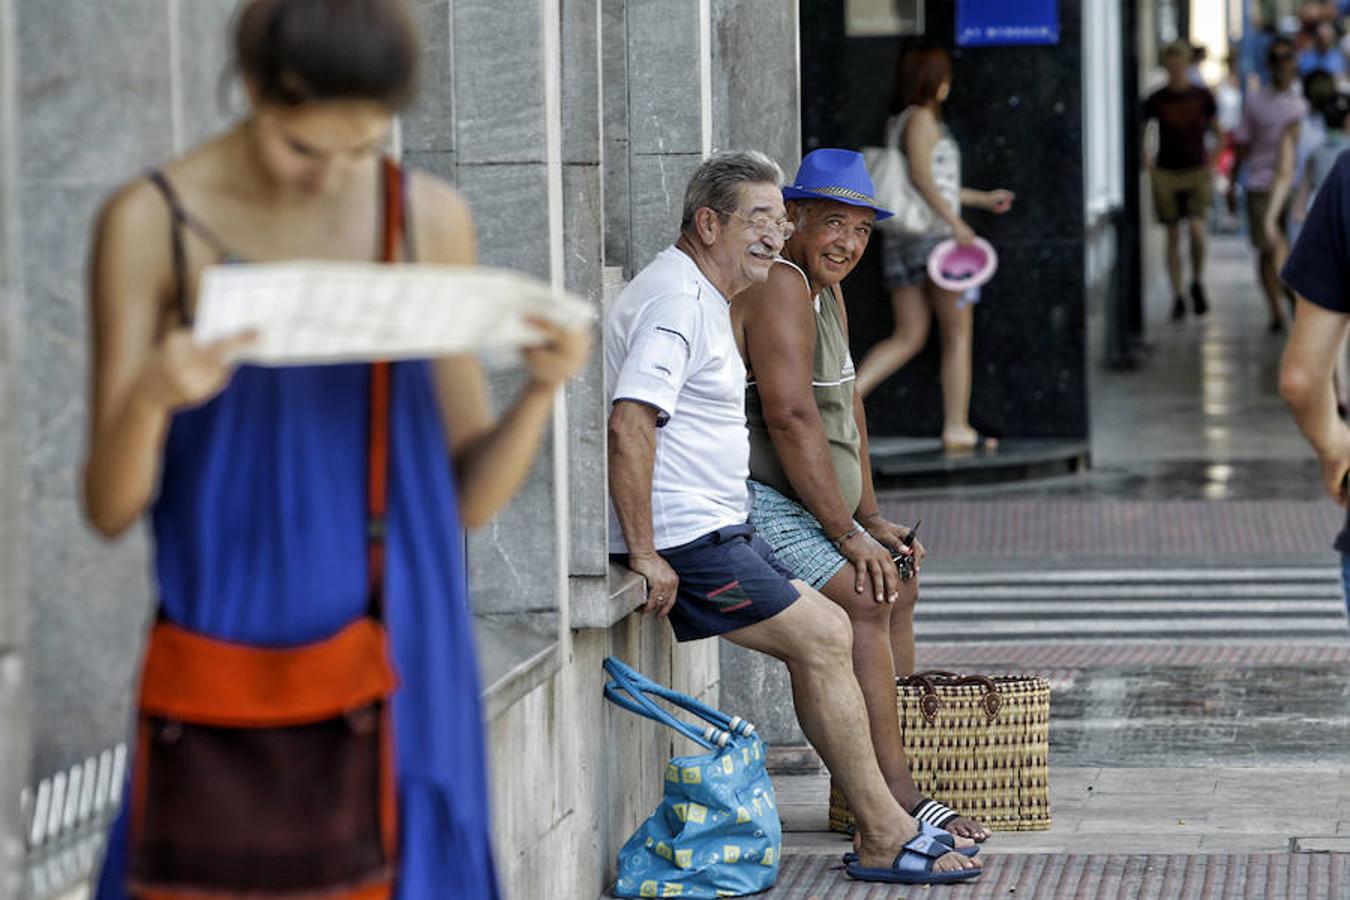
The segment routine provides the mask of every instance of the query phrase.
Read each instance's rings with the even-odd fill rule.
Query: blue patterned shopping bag
[[[671,758],[664,772],[664,797],[656,810],[627,841],[618,854],[618,879],[612,895],[623,898],[646,897],[718,898],[743,896],[765,891],[775,884],[781,851],[781,827],[773,789],[766,772],[764,746],[752,725],[647,679],[612,656],[603,663],[612,680],[605,685],[605,698],[625,709],[667,725],[710,751],[706,753]],[[699,717],[705,723],[702,728],[679,719],[652,700],[655,696]]]

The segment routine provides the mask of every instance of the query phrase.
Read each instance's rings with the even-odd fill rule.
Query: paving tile
[[[1244,834],[1253,835],[1262,834],[1283,835],[1286,840],[1300,835],[1317,834],[1334,834],[1337,826],[1337,820],[1332,817],[1295,816],[1281,815],[1260,817],[1252,816],[1230,817],[1210,820],[1204,824],[1202,830],[1209,834]]]
[[[926,532],[938,536],[944,558],[1015,558],[1040,559],[1101,555],[1146,559],[1157,555],[1241,557],[1252,553],[1309,554],[1325,551],[1340,522],[1338,507],[1317,497],[1305,500],[1229,500],[1225,501],[1121,498],[1000,498],[997,503],[986,500],[889,498],[881,498],[882,512],[923,518]],[[1141,523],[1161,523],[1165,527],[1140,527]],[[1302,474],[1317,475],[1315,468]]]
[[[1138,815],[1114,814],[1109,816],[1096,817],[1086,816],[1079,820],[1077,832],[1081,834],[1101,834],[1124,833],[1173,836],[1209,832],[1214,824],[1204,816]]]
[[[924,667],[978,671],[1042,672],[1053,668],[1137,665],[1265,668],[1294,665],[1342,665],[1350,662],[1350,641],[1329,637],[1326,642],[1292,644],[1267,642],[1165,641],[1130,642],[1017,641],[978,643],[930,643],[921,641],[918,648]]]
[[[1221,790],[1240,786],[1273,787],[1304,792],[1311,788],[1320,789],[1336,786],[1342,774],[1341,770],[1331,767],[1312,768],[1308,767],[1286,767],[1270,766],[1258,768],[1225,768],[1219,771],[1219,786]]]
[[[1209,795],[1214,794],[1219,779],[1209,770],[1150,768],[1103,769],[1092,785],[1094,795],[1128,794],[1134,796],[1157,795],[1163,797]]]
[[[1201,836],[1200,847],[1201,852],[1210,853],[1284,853],[1290,849],[1290,839],[1289,835],[1271,834],[1206,834]]]
[[[1350,853],[1350,836],[1298,837],[1294,842],[1294,852],[1317,853]]]
[[[1164,900],[1323,900],[1350,897],[1350,859],[1344,854],[1290,852],[1285,851],[1209,855],[1128,853],[1048,855],[1028,854],[988,855],[983,876],[974,882],[931,894],[933,898],[950,896],[964,900],[1007,900],[1026,896],[1039,900]],[[773,900],[910,900],[931,895],[926,889],[894,890],[872,884],[849,881],[843,876],[835,853],[817,855],[788,853],[784,858]]]
[[[1030,851],[1018,845],[1004,847],[1001,837],[998,845],[989,848],[989,853],[1048,852],[1071,852],[1082,853],[1092,851],[1115,853],[1172,854],[1199,852],[1204,835],[1189,833],[1120,833],[1108,831],[1082,833],[1059,848],[1047,851]]]

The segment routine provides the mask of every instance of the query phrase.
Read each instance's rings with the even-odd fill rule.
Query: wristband
[[[831,540],[837,550],[842,550],[842,545],[850,539],[863,531],[862,527],[854,523],[854,527],[837,538]]]

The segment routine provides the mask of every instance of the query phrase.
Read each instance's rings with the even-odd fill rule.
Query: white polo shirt
[[[747,488],[749,445],[744,406],[746,371],[734,339],[728,302],[684,252],[672,246],[661,252],[620,294],[608,312],[604,332],[607,382],[612,402],[634,399],[659,410],[653,477],[652,522],[657,551],[682,545],[716,529],[746,522],[750,502]],[[628,552],[612,503],[610,510],[610,552]]]

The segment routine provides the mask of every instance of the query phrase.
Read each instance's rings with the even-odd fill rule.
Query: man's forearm
[[[1350,327],[1350,316],[1318,306],[1299,295],[1292,330],[1281,361],[1279,390],[1301,431],[1319,455],[1324,458],[1334,453],[1345,444],[1346,428],[1337,415],[1333,383],[1335,364]]]
[[[852,510],[848,509],[841,494],[824,428],[818,413],[814,417],[790,415],[769,424],[768,429],[776,453],[788,479],[803,504],[819,522],[829,537],[836,538],[854,528]]]
[[[652,483],[655,446],[645,435],[623,442],[611,440],[608,453],[610,495],[630,554],[649,553],[655,551],[651,510]]]
[[[1337,414],[1333,387],[1329,382],[1313,384],[1298,392],[1286,392],[1285,399],[1301,432],[1319,456],[1326,456],[1339,428],[1344,427]]]

